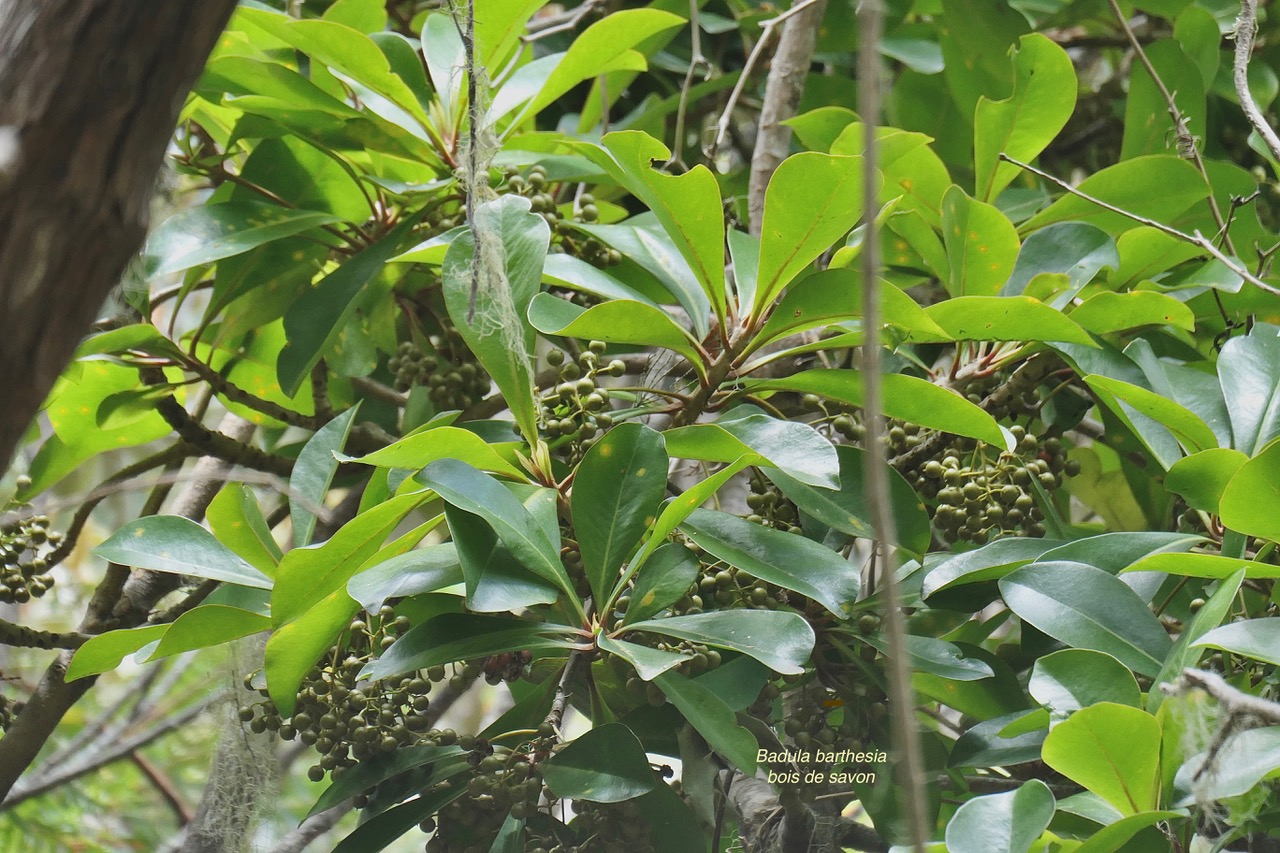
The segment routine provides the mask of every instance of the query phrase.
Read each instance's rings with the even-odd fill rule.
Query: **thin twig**
[[[761,22],[762,34],[748,56],[738,80],[733,89],[716,125],[717,131],[715,136],[704,152],[709,160],[714,160],[729,133],[731,118],[751,73],[772,36],[774,30],[792,16],[805,10],[819,0],[803,0],[776,17]]]
[[[1263,281],[1244,267],[1236,260],[1226,255],[1198,231],[1189,234],[1150,218],[1123,209],[1083,192],[1051,174],[1001,153],[1000,159],[1026,170],[1054,184],[1067,192],[1104,209],[1122,216],[1203,249],[1225,265],[1234,273],[1250,283],[1268,292],[1280,295],[1280,289]]]
[[[1257,0],[1242,0],[1234,31],[1235,47],[1233,70],[1233,79],[1237,95],[1247,119],[1264,141],[1273,159],[1280,160],[1280,138],[1266,120],[1252,95],[1248,82],[1248,67],[1251,59],[1257,28]]]
[[[1188,127],[1187,122],[1174,97],[1152,64],[1144,48],[1133,31],[1116,0],[1108,0],[1111,9],[1145,70],[1165,102],[1166,108],[1173,122],[1179,153],[1189,157],[1210,191],[1207,198],[1215,223],[1229,251],[1236,254],[1227,234],[1227,223],[1223,216],[1212,191],[1212,184],[1195,140]]]
[[[904,802],[908,834],[913,850],[922,853],[930,833],[926,823],[925,786],[906,638],[905,620],[895,573],[896,524],[892,512],[883,419],[883,387],[881,376],[880,262],[877,229],[878,149],[875,130],[882,106],[882,70],[879,53],[885,14],[881,0],[862,0],[858,12],[860,39],[858,58],[859,107],[865,126],[863,227],[865,231],[861,261],[864,341],[863,354],[865,446],[868,452],[866,494],[871,505],[878,548],[882,559],[883,622],[888,651],[888,676],[893,738],[901,771],[896,780]]]
[[[685,143],[685,129],[689,97],[696,69],[702,69],[704,81],[709,77],[711,65],[701,51],[700,12],[698,0],[689,0],[689,15],[691,42],[691,58],[680,90],[676,116],[672,152],[666,166],[678,165],[684,167],[683,154]]]

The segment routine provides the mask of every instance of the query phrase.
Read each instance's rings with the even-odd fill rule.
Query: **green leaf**
[[[624,660],[634,668],[638,677],[645,681],[649,681],[688,660],[690,656],[662,650],[621,640],[612,639],[601,632],[596,639],[597,646],[602,651],[616,655]]]
[[[161,638],[170,627],[167,623],[136,628],[109,631],[92,637],[76,650],[64,676],[66,682],[100,674],[115,669],[126,656]]]
[[[308,231],[319,226],[339,221],[338,217],[324,212],[283,208],[277,204],[243,201],[196,205],[169,218],[149,235],[143,254],[143,262],[153,279],[243,253],[267,243]]]
[[[270,697],[282,715],[292,714],[296,704],[298,690],[307,673],[332,646],[351,621],[358,607],[344,589],[339,588],[310,604],[306,610],[278,627],[268,638],[264,655],[264,672]]]
[[[390,599],[410,597],[462,583],[463,575],[454,543],[439,543],[398,555],[361,570],[347,582],[346,592],[368,612],[375,612]]]
[[[369,757],[348,768],[323,791],[308,813],[308,817],[339,805],[381,783],[392,778],[427,765],[454,768],[460,773],[469,766],[465,760],[465,753],[458,746],[428,746],[402,747],[389,754],[379,753]]]
[[[594,728],[572,741],[544,764],[543,777],[551,792],[562,799],[578,799],[603,803],[615,803],[633,799],[653,789],[656,783],[645,752],[639,740],[625,725],[610,723]]]
[[[467,791],[465,785],[453,785],[431,789],[424,795],[413,798],[367,820],[350,833],[333,849],[333,853],[366,853],[377,850],[384,850],[394,841],[414,829],[424,820],[437,814],[443,807],[465,795]]]
[[[903,374],[885,374],[882,378],[886,416],[935,429],[978,439],[1001,448],[1005,446],[1005,437],[999,426],[989,414],[957,393],[925,380]],[[863,405],[863,385],[861,372],[854,370],[832,369],[814,369],[781,379],[748,381],[745,385],[752,391],[779,390],[816,394],[825,398],[859,407]]]
[[[945,833],[946,849],[952,853],[1027,853],[1040,837],[1053,817],[1056,803],[1053,794],[1043,782],[1034,779],[1023,784],[1014,791],[977,797],[964,803],[948,822]]]
[[[574,647],[567,628],[523,619],[461,613],[444,613],[411,628],[378,658],[365,666],[360,675],[375,681],[440,664],[475,659],[518,650],[539,651],[567,650]]]
[[[526,114],[536,114],[565,95],[576,85],[614,69],[611,64],[620,56],[631,53],[639,60],[639,64],[630,66],[639,71],[645,67],[642,56],[633,50],[640,42],[657,34],[686,24],[684,19],[670,12],[651,8],[626,10],[615,12],[594,23],[574,39],[569,49],[548,78],[546,83],[526,109]],[[665,160],[669,152],[658,155],[654,159]],[[606,135],[605,145],[613,148]]]
[[[737,724],[733,711],[712,691],[697,681],[669,671],[657,677],[655,681],[669,700],[716,753],[745,774],[754,774],[756,767],[757,741],[751,733]]]
[[[588,294],[605,300],[618,299],[638,302],[657,308],[656,303],[640,291],[618,280],[608,273],[572,255],[564,253],[550,253],[545,259],[543,269],[543,282]],[[537,328],[537,323],[531,316],[530,320]]]
[[[766,470],[766,475],[804,512],[828,527],[854,537],[874,538],[871,510],[867,503],[865,474],[868,457],[863,449],[840,444],[835,450],[839,459],[839,490],[807,485],[778,470]],[[905,478],[892,467],[886,471],[889,482],[891,504],[899,545],[914,554],[921,555],[928,550],[932,537],[932,529],[924,504]]]
[[[1221,496],[1220,509],[1222,523],[1231,530],[1280,542],[1280,515],[1274,510],[1280,500],[1280,442],[1275,442],[1244,464],[1229,481]]]
[[[383,270],[388,260],[402,248],[401,244],[416,225],[421,214],[415,214],[407,217],[384,237],[345,261],[342,265],[303,293],[290,307],[284,317],[286,343],[278,358],[277,367],[281,387],[288,396],[295,394],[321,357],[338,345],[344,327],[355,314],[371,283]]]
[[[752,351],[776,339],[835,322],[843,322],[862,316],[861,277],[852,268],[831,268],[805,277],[788,288],[780,303],[771,312],[768,320],[753,339],[748,351]],[[882,316],[885,324],[896,327],[908,333],[908,339],[924,342],[943,342],[952,338],[931,319],[913,299],[896,287],[886,284],[880,288]]]
[[[555,603],[560,594],[559,588],[531,572],[513,554],[490,525],[481,517],[452,506],[447,506],[445,511],[451,536],[455,542],[465,585],[467,607],[475,612],[517,611],[534,605]],[[531,511],[537,506],[526,504]]]
[[[615,299],[584,309],[567,300],[542,292],[529,303],[528,320],[533,327],[544,334],[607,342],[661,347],[677,352],[702,372],[704,361],[699,355],[695,340],[662,309],[638,301]]]
[[[1049,341],[1073,343],[1094,346],[1092,338],[1069,317],[1036,299],[1025,296],[960,296],[931,305],[925,313],[956,340],[1007,341]]]
[[[1049,766],[1103,798],[1127,816],[1150,810],[1158,805],[1159,791],[1160,725],[1152,715],[1133,707],[1106,702],[1077,711],[1052,729],[1044,742],[1043,759]]]
[[[580,144],[576,149],[606,171],[653,212],[670,242],[674,244],[688,264],[717,317],[724,319],[726,305],[724,262],[725,226],[718,183],[709,169],[700,165],[677,177],[652,169],[653,161],[664,162],[671,152],[658,140],[639,131],[621,131],[607,134],[603,138],[604,149]],[[616,13],[607,20],[620,17],[621,13]]]
[[[1067,275],[1067,289],[1074,291],[1091,282],[1103,267],[1114,269],[1120,265],[1116,242],[1111,236],[1092,225],[1081,222],[1061,222],[1031,233],[1022,244],[1012,274],[1001,290],[1000,296],[1021,296],[1036,277],[1046,273]]]
[[[1129,330],[1148,325],[1162,326],[1167,325],[1188,331],[1194,331],[1195,323],[1194,314],[1186,304],[1168,295],[1151,291],[1133,291],[1121,293],[1103,291],[1091,297],[1071,312],[1070,319],[1091,333],[1100,335]]]
[[[744,456],[751,458],[754,464],[778,468],[805,484],[834,488],[839,486],[836,471],[838,464],[835,447],[809,424],[782,420],[761,414],[742,414],[743,410],[734,410],[715,423],[697,424],[671,429],[664,433],[668,452],[675,457],[731,463]]]
[[[863,160],[859,157],[834,156],[816,152],[802,152],[783,159],[771,177],[765,194],[757,284],[751,316],[757,319],[773,303],[787,285],[820,255],[858,223],[863,207]]]
[[[1191,553],[1174,554],[1155,554],[1132,565],[1127,571],[1140,572],[1158,572],[1188,577],[1210,578],[1219,580],[1228,578],[1243,569],[1247,578],[1260,579],[1280,577],[1280,567],[1268,563],[1245,559],[1228,557],[1217,554]]]
[[[478,469],[523,479],[525,475],[495,451],[492,445],[470,430],[444,425],[420,430],[370,454],[358,458],[342,457],[342,461],[348,461],[385,468],[420,469],[439,459],[449,458],[463,461]]]
[[[1066,51],[1044,35],[1034,33],[1023,36],[1013,58],[1014,79],[1012,96],[1002,101],[992,101],[985,97],[979,99],[974,118],[975,144],[976,198],[991,203],[1019,173],[1019,168],[998,158],[1002,153],[1023,162],[1031,162],[1062,130],[1075,108],[1077,83],[1076,72]]]
[[[384,541],[409,513],[426,500],[427,496],[420,492],[394,497],[360,514],[345,524],[326,542],[319,545],[295,548],[284,555],[277,572],[276,583],[272,593],[272,608],[273,624],[279,627],[299,617],[313,605],[336,591],[344,590],[347,582],[378,550]]]
[[[1058,540],[1010,537],[996,540],[974,550],[952,555],[932,567],[924,577],[921,594],[927,599],[938,593],[964,585],[999,579],[1016,569],[1039,558],[1043,554],[1064,543]]]
[[[1039,760],[1046,733],[1042,728],[1005,735],[1006,729],[1024,719],[1029,712],[1020,710],[1015,712],[986,720],[971,727],[957,740],[952,750],[948,763],[949,767],[1005,767]]]
[[[1123,160],[1146,154],[1161,154],[1179,148],[1165,93],[1171,95],[1184,121],[1187,132],[1197,140],[1203,139],[1206,131],[1205,81],[1198,66],[1190,60],[1175,40],[1163,39],[1145,47],[1145,53],[1161,82],[1163,93],[1147,72],[1145,62],[1134,66],[1129,77],[1128,95],[1125,99],[1124,130],[1119,157]]]
[[[1133,409],[1165,426],[1191,454],[1217,447],[1217,439],[1211,429],[1196,415],[1172,400],[1140,386],[1103,376],[1088,375],[1082,378],[1106,403],[1108,396],[1121,400]],[[1110,406],[1124,417],[1128,413],[1114,404]]]
[[[981,0],[945,0],[941,5],[941,21],[946,23],[938,27],[938,39],[943,54],[945,80],[965,124],[972,124],[976,106],[982,96],[992,98],[1009,91],[1013,73],[1007,56],[1030,26],[1022,13],[1014,7],[1003,4],[994,6]],[[943,109],[935,95],[933,110]],[[963,135],[963,130],[955,128],[956,135]]]
[[[1078,847],[1073,849],[1073,853],[1109,853],[1129,849],[1139,849],[1154,850],[1153,844],[1167,843],[1167,839],[1164,835],[1153,832],[1146,833],[1130,847],[1126,845],[1141,831],[1162,822],[1170,822],[1186,816],[1181,812],[1173,811],[1148,811],[1122,818],[1101,828]]]
[[[310,543],[317,521],[315,508],[322,507],[338,465],[335,455],[344,446],[359,407],[357,404],[331,420],[317,431],[303,447],[291,472],[289,501],[295,546],[301,547]]]
[[[662,434],[644,425],[629,422],[611,430],[593,445],[578,465],[570,498],[572,518],[585,570],[596,601],[604,602],[612,593],[621,567],[655,519],[665,493],[669,459]]]
[[[1000,590],[1008,606],[1022,619],[1052,637],[1072,647],[1090,649],[1110,654],[1135,671],[1145,675],[1156,675],[1172,644],[1168,635],[1143,601],[1129,587],[1107,572],[1084,564],[1065,562],[1046,562],[1022,567],[999,581]]]
[[[942,678],[954,682],[971,682],[993,677],[995,673],[991,666],[977,657],[967,658],[955,644],[931,637],[908,635],[906,639],[913,671]],[[891,653],[887,642],[883,637],[869,636],[863,641],[887,655]]]
[[[547,0],[486,0],[484,14],[475,17],[475,38],[477,59],[482,68],[502,68],[524,33],[526,23],[535,12],[546,4]]]
[[[1113,575],[1120,573],[1152,554],[1186,551],[1204,541],[1204,537],[1191,534],[1161,532],[1157,531],[1130,531],[1105,533],[1064,543],[1047,551],[1037,560],[1043,562],[1058,562],[1063,561],[1081,563],[1102,569]]]
[[[648,619],[675,603],[686,594],[697,580],[701,565],[696,555],[686,547],[678,543],[669,542],[657,548],[653,555],[635,575],[635,584],[630,596],[630,604],[623,619],[625,623]]]
[[[1185,625],[1171,652],[1167,655],[1163,666],[1153,683],[1159,685],[1175,681],[1186,667],[1195,667],[1204,651],[1193,644],[1206,633],[1221,624],[1230,614],[1246,573],[1242,571],[1238,571],[1222,581],[1206,602]],[[1149,691],[1147,699],[1147,710],[1152,713],[1156,712],[1163,700],[1163,693],[1159,688]]]
[[[206,519],[215,538],[264,574],[270,576],[274,575],[282,553],[274,539],[253,493],[247,486],[237,483],[229,483],[220,490],[211,503],[206,513]]]
[[[627,626],[626,631],[645,631],[738,651],[752,657],[781,674],[800,674],[812,650],[815,637],[812,627],[798,614],[779,611],[733,610],[697,614],[637,622]]]
[[[540,287],[543,263],[550,241],[550,228],[542,217],[530,212],[530,201],[513,193],[476,206],[476,229],[487,236],[488,260],[478,270],[474,262],[475,244],[471,231],[462,232],[450,245],[445,256],[442,274],[447,312],[466,343],[499,388],[524,436],[537,436],[537,408],[534,396],[531,356],[533,332],[526,319],[529,304]],[[479,278],[473,312],[473,271]],[[496,263],[493,256],[501,260],[501,269],[488,269],[489,262]]]
[[[1216,648],[1263,662],[1280,665],[1280,617],[1248,619],[1221,626],[1209,631],[1194,642],[1192,646]]]
[[[1239,796],[1254,790],[1262,781],[1280,767],[1280,727],[1271,726],[1237,733],[1228,739],[1214,758],[1213,771],[1198,780],[1194,778],[1208,757],[1203,753],[1189,757],[1179,769],[1175,778],[1175,806],[1194,806],[1201,796],[1216,800]]]
[[[1219,380],[1226,400],[1234,438],[1233,447],[1249,456],[1255,456],[1280,434],[1280,337],[1262,334],[1260,330],[1246,337],[1231,338],[1223,346],[1218,361]]]
[[[194,608],[178,617],[171,625],[148,660],[155,660],[185,652],[215,646],[270,629],[270,617],[235,607],[213,604],[206,604]]]
[[[1060,720],[1081,709],[1103,702],[1111,702],[1141,708],[1141,691],[1133,674],[1116,658],[1100,652],[1083,649],[1065,649],[1039,658],[1035,663],[1027,689],[1034,699],[1056,719]]]
[[[1016,229],[1006,216],[993,206],[971,198],[956,185],[945,193],[942,204],[941,227],[951,274],[947,289],[952,296],[993,296],[999,292],[1012,272],[1019,252],[1019,241]]]
[[[703,504],[734,476],[750,464],[747,458],[739,458],[716,473],[700,481],[665,504],[647,540],[630,564],[630,572],[637,571],[692,511]],[[670,432],[664,435],[669,438]]]
[[[1171,223],[1207,197],[1208,190],[1203,179],[1192,164],[1174,155],[1152,155],[1127,160],[1094,173],[1079,184],[1078,191],[1125,211],[1137,214],[1159,222]],[[1031,231],[1053,223],[1071,220],[1086,221],[1111,234],[1119,234],[1138,225],[1129,217],[1110,211],[1074,194],[1067,194],[1021,225],[1024,231]]]
[[[106,560],[128,566],[156,571],[186,575],[265,589],[272,588],[272,581],[217,540],[209,531],[192,521],[181,516],[145,516],[123,527],[93,550],[96,555]]]
[[[493,528],[502,542],[523,565],[540,577],[553,583],[576,602],[573,586],[560,559],[558,543],[551,541],[528,509],[508,490],[493,478],[458,460],[444,459],[432,463],[421,473],[421,478],[447,502],[467,512],[482,518]]]
[[[821,604],[839,619],[849,619],[860,588],[861,568],[834,551],[802,536],[773,529],[715,510],[696,509],[690,515],[681,528],[695,543],[716,557],[762,580],[799,593]]]
[[[1189,507],[1219,515],[1221,497],[1230,481],[1248,460],[1246,454],[1232,448],[1214,448],[1187,456],[1174,464],[1167,472],[1164,483],[1166,489],[1183,497]]]

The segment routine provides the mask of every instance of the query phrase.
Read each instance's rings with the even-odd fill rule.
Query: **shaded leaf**
[[[272,588],[272,580],[231,551],[199,524],[179,516],[146,516],[126,525],[93,550],[97,556],[123,565],[163,572],[187,575],[264,589]]]

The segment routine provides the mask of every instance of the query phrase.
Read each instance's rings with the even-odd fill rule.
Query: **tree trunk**
[[[6,378],[6,403],[0,415],[0,468],[6,468],[27,426],[145,236],[154,181],[183,101],[236,4],[230,0],[0,0],[0,180],[0,371]]]

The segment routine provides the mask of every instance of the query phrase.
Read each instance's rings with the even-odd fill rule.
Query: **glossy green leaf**
[[[829,487],[838,487],[836,451],[829,441],[808,424],[781,420],[762,414],[743,414],[739,411],[729,413],[716,423],[697,424],[671,429],[664,433],[668,452],[676,457],[729,463],[749,454],[756,464],[779,468],[804,483]]]
[[[1030,695],[1057,719],[1064,719],[1075,711],[1103,702],[1111,702],[1141,708],[1141,691],[1132,672],[1114,657],[1100,652],[1083,649],[1065,649],[1039,658],[1034,665],[1028,687]]]
[[[235,607],[215,604],[203,604],[181,615],[171,624],[148,660],[156,660],[176,654],[214,646],[270,629],[270,617]]]
[[[445,425],[416,432],[372,453],[356,458],[343,457],[343,461],[348,461],[388,468],[421,469],[439,459],[459,459],[478,469],[523,479],[525,475],[494,450],[493,446],[471,430]]]
[[[1256,456],[1274,439],[1280,435],[1280,337],[1264,334],[1260,331],[1249,336],[1232,338],[1223,345],[1218,361],[1219,380],[1226,400],[1234,438],[1233,447],[1249,456]]]
[[[627,631],[644,631],[738,651],[750,656],[781,674],[799,674],[813,649],[814,631],[803,617],[791,612],[756,610],[730,610],[635,622],[627,626]]]
[[[692,511],[707,501],[727,482],[750,464],[749,458],[739,458],[711,476],[701,480],[679,495],[667,501],[654,525],[649,537],[630,564],[630,571],[637,571],[666,540],[669,535],[685,520]],[[669,432],[664,435],[669,438]]]
[[[1190,455],[1176,462],[1167,472],[1164,483],[1166,489],[1183,497],[1189,507],[1218,515],[1221,497],[1230,481],[1248,460],[1246,454],[1231,448],[1214,448]]]
[[[578,799],[603,803],[615,803],[633,799],[653,789],[656,783],[645,752],[639,740],[625,725],[609,723],[594,728],[572,741],[543,765],[543,778],[553,794],[564,799]]]
[[[410,629],[379,657],[366,665],[359,676],[377,680],[441,664],[486,657],[511,651],[526,650],[531,652],[563,650],[573,647],[568,628],[523,619],[463,613],[446,613],[434,617]]]
[[[291,472],[289,504],[295,546],[303,546],[310,543],[317,521],[315,508],[322,507],[338,465],[335,453],[342,450],[358,410],[358,404],[332,419],[314,434],[303,447]]]
[[[550,228],[541,216],[531,213],[529,200],[510,193],[477,206],[475,213],[479,232],[487,235],[488,246],[495,265],[500,258],[501,269],[478,270],[474,263],[475,243],[470,230],[460,235],[449,245],[442,270],[444,296],[449,316],[467,344],[498,387],[525,436],[537,436],[537,408],[534,395],[531,359],[533,333],[526,320],[529,303],[540,289],[542,265],[550,242]]]
[[[872,513],[866,497],[866,476],[867,454],[863,449],[841,444],[836,449],[839,465],[840,488],[836,490],[808,485],[776,469],[766,470],[766,474],[799,509],[828,527],[854,537],[873,538]],[[890,467],[887,471],[898,545],[919,556],[928,550],[932,537],[932,528],[922,501],[903,476]]]
[[[635,575],[635,583],[630,595],[630,604],[626,612],[624,622],[632,622],[648,619],[674,604],[688,592],[696,581],[701,568],[700,562],[695,554],[683,545],[672,541],[657,548],[653,555]]]
[[[1000,292],[1002,296],[1022,296],[1032,280],[1045,273],[1066,275],[1069,289],[1077,289],[1092,281],[1103,267],[1117,268],[1120,263],[1116,242],[1110,235],[1090,224],[1081,222],[1063,222],[1053,224],[1032,233],[1023,241],[1012,273]]]
[[[400,244],[418,223],[419,215],[411,215],[378,241],[354,255],[302,294],[289,308],[284,318],[286,343],[278,358],[277,365],[280,387],[290,396],[296,393],[322,356],[340,344],[340,336],[376,277],[382,272],[388,260],[404,247]]]
[[[1152,676],[1157,673],[1171,645],[1168,635],[1143,601],[1129,587],[1107,572],[1080,563],[1050,562],[1025,566],[999,580],[1000,591],[1009,607],[1021,618],[1050,636],[1070,646],[1104,652],[1113,656],[1138,673]]]
[[[1040,760],[1042,746],[1047,732],[1042,728],[1005,735],[1006,728],[1020,721],[1031,712],[1022,710],[983,721],[969,728],[956,742],[949,757],[948,767],[1004,767]]]
[[[932,637],[908,635],[906,639],[913,672],[922,673],[955,682],[971,682],[994,677],[994,672],[990,665],[976,657],[966,657],[957,645]],[[886,654],[890,653],[887,641],[881,636],[869,636],[864,639],[868,644]]]
[[[244,201],[197,205],[174,215],[161,224],[149,237],[143,255],[150,278],[156,278],[246,252],[261,245],[338,221],[338,217],[324,212],[283,208],[277,204]]]
[[[333,849],[333,853],[364,853],[368,851],[385,849],[393,842],[418,827],[422,821],[437,814],[439,810],[466,794],[466,785],[452,785],[433,788],[425,795],[410,799],[368,819],[347,835]]]
[[[282,554],[279,546],[274,539],[255,497],[247,486],[237,483],[228,483],[217,494],[206,512],[206,519],[216,539],[264,574],[273,577]]]
[[[1093,340],[1081,327],[1064,314],[1033,298],[1025,296],[961,296],[937,303],[926,310],[930,318],[956,340],[1009,341],[1049,341],[1073,343],[1093,346]]]
[[[389,600],[408,597],[434,591],[463,582],[462,570],[454,543],[440,543],[404,553],[361,570],[347,582],[346,592],[367,611],[373,613]]]
[[[947,287],[952,296],[992,296],[999,293],[1014,268],[1020,245],[1016,229],[1006,216],[993,206],[969,197],[957,186],[953,186],[943,197],[941,220],[942,233],[951,274]]]
[[[358,610],[358,604],[340,587],[313,602],[300,614],[276,628],[268,638],[264,654],[264,672],[270,697],[283,716],[292,714],[296,704],[298,690],[306,675],[316,663],[332,646]]]
[[[1079,192],[1123,210],[1165,223],[1173,222],[1192,207],[1203,202],[1208,193],[1205,182],[1192,164],[1173,154],[1137,157],[1100,170],[1082,181],[1077,188]],[[1104,208],[1075,194],[1066,194],[1022,225],[1023,230],[1030,231],[1057,222],[1073,220],[1086,221],[1111,234],[1118,234],[1138,225],[1131,218]],[[1152,192],[1151,187],[1159,187],[1159,192]]]
[[[1183,627],[1182,631],[1172,650],[1166,657],[1163,667],[1153,682],[1158,685],[1175,682],[1185,668],[1196,666],[1205,650],[1193,644],[1205,634],[1220,625],[1230,614],[1245,576],[1244,571],[1238,571],[1222,581],[1204,604]],[[1164,699],[1163,691],[1159,689],[1149,691],[1146,705],[1148,712],[1155,713]]]
[[[935,594],[964,585],[999,579],[1025,564],[1033,562],[1046,552],[1064,543],[1058,540],[1015,537],[1009,537],[996,540],[974,550],[952,555],[933,566],[924,577],[921,594],[927,599]]]
[[[1280,567],[1268,563],[1239,558],[1233,558],[1215,554],[1193,553],[1159,554],[1153,555],[1132,565],[1128,571],[1151,571],[1190,577],[1225,579],[1243,569],[1247,578],[1259,579],[1280,577]]]
[[[1001,448],[1005,446],[1005,438],[999,426],[989,414],[957,393],[925,380],[903,374],[885,374],[882,378],[886,416],[935,429],[978,439]],[[828,399],[856,406],[863,405],[863,386],[861,373],[856,370],[828,369],[813,369],[780,379],[747,381],[746,385],[754,391],[779,390],[816,394]]]
[[[570,254],[553,252],[547,255],[543,267],[543,282],[595,296],[605,300],[618,299],[639,302],[657,308],[656,303],[640,291],[618,280],[608,273]]]
[[[662,434],[642,424],[628,423],[611,430],[590,448],[577,467],[570,499],[572,518],[582,559],[595,600],[602,602],[612,593],[622,564],[634,551],[641,538],[655,520],[665,493],[669,460]]]
[[[1168,295],[1152,291],[1135,291],[1120,293],[1105,291],[1094,295],[1072,311],[1069,318],[1091,333],[1100,335],[1133,329],[1149,325],[1162,326],[1166,325],[1192,332],[1195,326],[1194,314],[1186,304]]]
[[[611,639],[607,635],[601,634],[596,637],[596,644],[601,651],[618,656],[634,668],[638,677],[645,681],[649,681],[683,663],[688,660],[689,656],[620,640]]]
[[[1036,33],[1023,36],[1013,58],[1014,78],[1012,95],[1003,101],[992,101],[985,97],[979,99],[974,116],[975,144],[976,198],[991,203],[1019,173],[1019,168],[998,158],[1003,153],[1023,162],[1031,162],[1061,131],[1075,108],[1077,83],[1075,70],[1067,52],[1044,35]]]
[[[674,244],[684,258],[717,316],[723,317],[726,303],[724,265],[725,228],[719,188],[714,175],[704,166],[699,165],[680,176],[665,174],[652,168],[653,161],[664,162],[670,155],[669,150],[656,139],[638,131],[620,131],[604,135],[602,149],[591,146],[580,146],[577,150],[599,165],[647,206],[661,225],[668,241]]]
[[[1165,426],[1191,454],[1217,447],[1217,440],[1211,429],[1196,415],[1172,400],[1140,386],[1103,376],[1089,375],[1084,377],[1085,382],[1106,401],[1107,395],[1121,400],[1133,409]],[[1124,409],[1117,412],[1123,415]]]
[[[463,750],[456,746],[425,745],[400,748],[389,754],[382,753],[371,756],[351,767],[332,782],[321,794],[309,812],[308,817],[339,805],[384,781],[424,766],[451,768],[460,773],[468,767]]]
[[[186,575],[264,589],[272,588],[272,580],[230,550],[199,524],[179,516],[145,516],[123,527],[94,549],[96,555],[106,560],[128,566],[156,571]]]
[[[503,543],[523,565],[540,577],[553,583],[572,597],[573,586],[559,557],[559,543],[551,540],[526,507],[508,490],[493,478],[458,460],[443,459],[432,463],[422,473],[422,479],[450,504],[484,519],[494,530]]]
[[[751,316],[759,317],[793,279],[841,237],[856,225],[862,213],[863,194],[863,160],[859,157],[834,156],[816,152],[800,152],[782,161],[771,177],[765,194],[757,284]]]
[[[163,636],[170,626],[165,624],[109,631],[90,638],[76,650],[64,676],[66,683],[82,678],[97,675],[115,669],[126,656],[134,653]]]
[[[1268,663],[1280,665],[1280,617],[1248,619],[1221,626],[1209,631],[1194,642],[1192,646],[1216,648]]]
[[[663,310],[641,302],[622,300],[607,301],[586,309],[547,293],[540,293],[530,302],[528,316],[530,324],[543,334],[617,343],[662,347],[678,353],[701,371],[703,362],[691,337]]]
[[[1230,480],[1222,493],[1219,507],[1223,525],[1231,530],[1280,542],[1280,515],[1274,511],[1280,498],[1280,442],[1275,442],[1244,464]]]
[[[715,510],[696,509],[680,528],[699,546],[719,559],[766,582],[797,592],[821,604],[838,618],[850,618],[860,587],[861,568],[828,548],[802,536],[773,529]]]
[[[946,827],[945,838],[947,850],[953,853],[1027,853],[1046,829],[1055,812],[1055,800],[1047,785],[1034,779],[1023,784],[1014,791],[977,797],[964,803],[951,818]]]
[[[707,742],[710,747],[729,763],[745,773],[752,774],[756,768],[757,741],[751,733],[738,725],[733,712],[718,695],[697,681],[673,672],[667,672],[654,679],[668,699]]]
[[[783,336],[805,331],[833,322],[845,322],[860,317],[862,312],[861,278],[855,270],[848,268],[832,268],[807,276],[790,287],[752,342],[751,351]],[[882,316],[885,324],[903,330],[910,339],[923,342],[938,342],[950,340],[950,336],[930,318],[911,297],[890,284],[880,287]]]
[[[1019,37],[1030,29],[1027,19],[1016,8],[1002,4],[994,5],[978,0],[944,0],[941,5],[941,20],[946,23],[938,28],[938,37],[944,60],[944,74],[946,85],[959,108],[959,114],[966,126],[972,124],[976,107],[981,97],[994,98],[1008,93],[1012,79],[1012,69],[1007,54],[1017,45]]]
[[[484,68],[501,68],[509,58],[524,33],[526,23],[535,12],[546,4],[547,0],[487,0],[483,15],[477,15],[475,21],[475,35],[477,59]]]
[[[516,611],[535,605],[555,603],[560,593],[559,587],[534,574],[518,560],[492,527],[481,517],[449,505],[445,510],[451,536],[455,543],[465,585],[467,607],[474,612],[493,612]],[[538,506],[525,503],[531,512]]]
[[[1156,808],[1159,797],[1159,765],[1161,734],[1160,725],[1152,715],[1131,706],[1105,702],[1078,711],[1052,729],[1045,741],[1043,755],[1045,763],[1072,780],[1097,794],[1127,816]]]
[[[303,614],[310,606],[336,591],[345,589],[346,583],[379,549],[385,540],[407,515],[427,498],[420,492],[392,498],[360,514],[345,524],[324,544],[292,549],[283,558],[277,571],[276,583],[272,595],[273,624],[280,627]]]
[[[1076,562],[1102,569],[1114,575],[1126,570],[1137,570],[1135,564],[1152,555],[1187,551],[1204,541],[1204,537],[1192,534],[1151,531],[1132,531],[1103,533],[1061,544],[1045,552],[1038,560],[1042,562]]]

